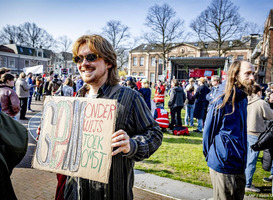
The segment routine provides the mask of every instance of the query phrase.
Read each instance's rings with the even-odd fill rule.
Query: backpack
[[[60,86],[57,82],[53,82],[53,91],[54,93],[58,90]]]
[[[188,128],[181,125],[175,125],[173,128],[173,135],[189,135],[189,133]]]
[[[0,112],[0,158],[5,165],[6,165],[7,169],[10,174],[15,166],[19,164],[25,155],[27,151],[28,143],[28,131],[23,125],[6,114],[2,112]]]
[[[194,92],[192,91],[188,91],[187,94],[187,98],[188,102],[186,103],[190,104],[194,104],[195,100],[194,96]]]
[[[54,94],[54,96],[64,96],[63,87],[63,83],[59,88]]]

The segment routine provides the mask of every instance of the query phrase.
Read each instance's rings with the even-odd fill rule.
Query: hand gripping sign
[[[115,129],[115,125],[117,102],[116,100],[67,97],[51,96],[46,96],[44,103],[44,107],[41,122],[41,131],[37,145],[36,151],[33,160],[33,167],[37,169],[49,171],[71,176],[80,177],[105,183],[108,183],[112,157],[111,158],[112,149],[111,145],[112,141],[112,135]]]

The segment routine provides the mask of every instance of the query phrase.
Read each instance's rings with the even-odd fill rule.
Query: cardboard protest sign
[[[116,100],[67,97],[47,96],[44,102],[44,107],[41,122],[41,131],[37,145],[36,151],[32,163],[34,168],[58,173],[98,181],[104,183],[108,183],[112,157],[111,156],[112,150],[111,146],[112,140],[112,135],[115,129],[115,125],[117,102]]]

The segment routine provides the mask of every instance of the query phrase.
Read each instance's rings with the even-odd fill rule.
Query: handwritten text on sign
[[[33,160],[33,167],[39,169],[51,171],[72,176],[80,177],[105,183],[107,183],[109,175],[111,163],[111,154],[112,150],[111,145],[111,137],[114,131],[117,104],[115,100],[66,97],[47,97],[46,96],[41,124],[41,133],[37,145],[35,156]]]

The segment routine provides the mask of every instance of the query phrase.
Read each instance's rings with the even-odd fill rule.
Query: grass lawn
[[[202,133],[191,132],[196,128],[197,124],[195,120],[195,127],[189,127],[190,135],[188,136],[177,136],[166,133],[164,133],[163,141],[160,147],[150,158],[145,160],[141,162],[136,162],[135,169],[141,170],[150,173],[160,176],[182,181],[208,187],[212,187],[209,172],[202,150]],[[262,181],[262,178],[267,177],[271,174],[263,170],[261,165],[262,151],[259,156],[257,164],[257,168],[253,178],[253,184],[258,187],[262,187],[263,193],[256,194],[254,193],[247,193],[247,195],[264,198],[271,198],[271,183],[266,183]],[[169,111],[167,107],[167,102],[169,101],[169,97],[165,97],[165,109]],[[182,123],[184,124],[183,120],[185,115],[185,111],[183,108],[182,113]]]

